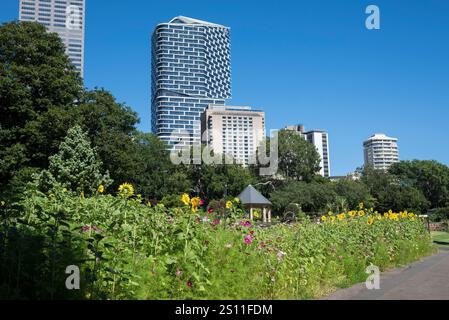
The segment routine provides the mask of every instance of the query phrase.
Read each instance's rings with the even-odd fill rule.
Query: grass
[[[432,233],[432,238],[434,242],[435,243],[439,245],[449,246],[449,234],[448,232],[444,232],[437,231],[433,232]]]

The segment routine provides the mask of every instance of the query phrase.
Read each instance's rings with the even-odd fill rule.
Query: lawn
[[[432,237],[434,242],[440,245],[448,245],[449,247],[449,234],[448,232],[444,232],[437,231],[433,232],[432,233]]]

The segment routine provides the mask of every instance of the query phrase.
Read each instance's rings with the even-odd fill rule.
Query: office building
[[[246,165],[254,162],[258,147],[265,137],[265,113],[261,111],[253,110],[249,107],[223,106],[209,106],[203,114],[201,123],[203,143],[212,148],[215,154],[230,155],[235,159],[237,163]]]
[[[330,157],[329,148],[329,141],[328,132],[321,130],[317,130],[305,131],[304,125],[296,125],[292,126],[287,126],[285,129],[296,133],[315,146],[320,156],[320,166],[321,168],[319,174],[324,177],[330,177],[331,175]]]
[[[394,163],[399,162],[398,139],[396,138],[389,137],[384,134],[376,134],[371,136],[368,140],[364,142],[364,152],[365,166],[370,166],[377,170],[387,170]]]
[[[20,0],[19,17],[19,21],[34,21],[45,25],[48,31],[57,33],[65,44],[66,49],[66,53],[76,68],[84,78],[84,46],[85,6],[85,0]]]
[[[169,149],[179,149],[186,145],[201,144],[201,115],[209,105],[224,105],[226,99],[231,98],[230,32],[230,28],[224,26],[195,19],[179,16],[166,23],[162,23],[156,26],[152,36],[151,86],[152,92],[151,102],[152,124],[152,132],[167,144]]]

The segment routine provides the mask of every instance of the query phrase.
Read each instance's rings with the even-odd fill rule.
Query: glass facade
[[[151,99],[152,125],[152,132],[168,144],[169,149],[177,149],[186,145],[201,144],[201,115],[209,105],[224,105],[226,99],[231,98],[230,34],[229,28],[219,25],[185,17],[176,17],[168,23],[159,24],[152,35],[151,86],[152,95]]]
[[[84,75],[84,28],[85,6],[85,0],[20,0],[19,7],[19,21],[34,21],[43,24],[49,32],[53,32],[58,33],[65,45],[66,49],[66,53],[76,68],[80,73],[82,78]]]

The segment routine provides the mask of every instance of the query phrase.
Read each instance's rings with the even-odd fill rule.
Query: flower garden
[[[104,189],[101,185],[91,198],[64,190],[47,195],[35,190],[27,190],[23,201],[10,204],[2,202],[1,211],[3,217],[0,231],[1,275],[4,284],[0,289],[0,297],[39,299],[55,298],[74,299],[314,299],[329,293],[336,289],[367,280],[366,267],[373,264],[384,270],[413,261],[433,251],[430,236],[420,218],[409,212],[393,212],[379,213],[361,206],[355,211],[343,212],[330,212],[322,216],[320,223],[308,221],[289,225],[280,224],[262,229],[246,219],[238,199],[226,200],[223,210],[210,209],[199,197],[179,196],[179,206],[168,208],[161,204],[154,205],[135,194],[132,184],[120,185],[117,196],[103,195]],[[68,291],[65,286],[66,277],[65,270],[68,265],[77,265],[81,272],[81,290]]]

